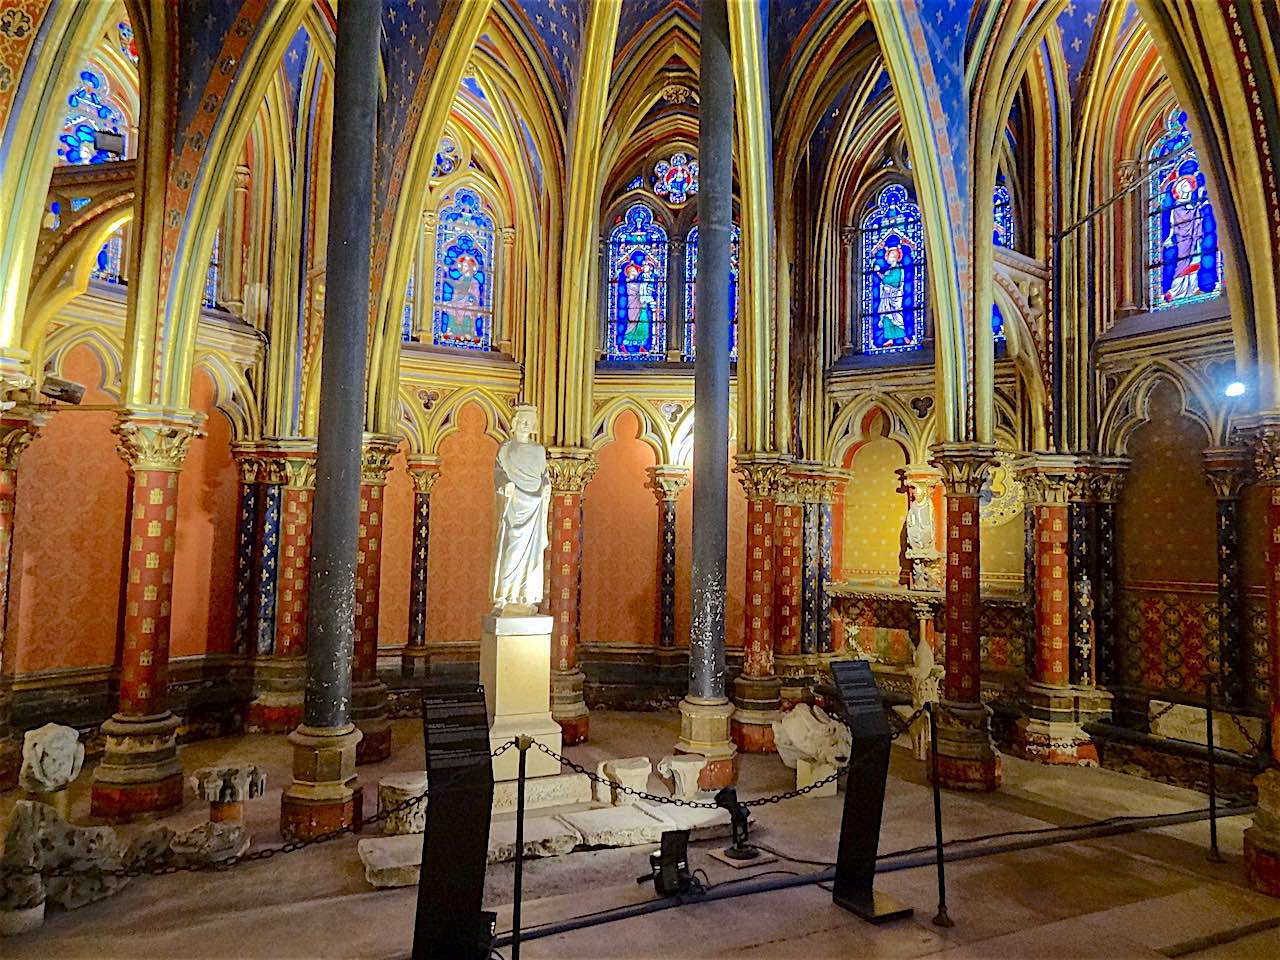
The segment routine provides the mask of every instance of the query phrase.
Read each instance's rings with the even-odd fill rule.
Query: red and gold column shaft
[[[774,629],[776,633],[775,654],[779,656],[799,656],[801,648],[803,555],[803,507],[795,480],[789,476],[781,476],[777,481],[774,503],[774,599],[772,611]]]
[[[285,461],[286,481],[282,494],[281,541],[275,651],[279,658],[300,657],[305,653],[306,619],[311,545],[310,540],[315,478],[314,458],[290,455]]]
[[[398,446],[396,441],[386,438],[375,438],[366,441],[362,458],[362,479],[360,495],[360,518],[357,543],[356,591],[354,609],[355,631],[352,677],[352,717],[363,736],[357,748],[357,764],[378,762],[391,756],[391,731],[387,716],[387,693],[385,685],[379,680],[377,666],[378,652],[381,561],[384,535],[386,479]]]
[[[554,448],[549,451],[548,468],[552,494],[549,509],[548,575],[544,590],[547,613],[553,618],[551,658],[551,704],[553,717],[562,728],[564,744],[569,745],[583,742],[588,738],[590,717],[583,694],[584,674],[578,665],[577,652],[580,624],[583,502],[586,488],[599,466],[590,451],[574,448]]]
[[[94,772],[91,815],[114,820],[127,819],[138,813],[167,809],[182,802],[182,771],[177,756],[175,735],[179,722],[168,710],[168,668],[177,516],[179,472],[203,416],[189,412],[129,412],[113,428],[119,438],[118,451],[130,469],[131,483],[125,598],[119,666],[119,704],[117,712],[103,726],[105,741],[104,758]]]

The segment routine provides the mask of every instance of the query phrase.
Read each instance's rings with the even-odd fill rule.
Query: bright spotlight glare
[[[1225,389],[1225,395],[1228,397],[1238,397],[1243,395],[1246,390],[1245,385],[1239,381],[1234,381],[1227,385]]]

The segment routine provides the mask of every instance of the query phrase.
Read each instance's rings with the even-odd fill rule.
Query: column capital
[[[361,458],[361,468],[362,484],[383,485],[391,468],[391,461],[398,450],[399,442],[396,438],[373,434],[366,434],[362,445]]]
[[[751,500],[772,499],[776,496],[779,488],[788,471],[789,461],[784,455],[773,453],[739,454],[734,459],[734,472],[738,474],[747,499]]]
[[[426,455],[414,455],[407,458],[407,467],[410,477],[414,484],[416,493],[429,496],[440,474],[441,461],[439,457]]]
[[[1228,500],[1238,498],[1244,486],[1250,481],[1253,463],[1253,453],[1248,447],[1208,447],[1203,453],[1206,478],[1219,500]]]
[[[196,411],[153,408],[124,408],[112,430],[118,436],[117,453],[132,470],[180,472],[192,440],[204,435],[200,429],[205,417]]]
[[[1063,505],[1088,499],[1089,488],[1085,462],[1082,458],[1067,454],[1036,453],[1026,457],[1017,464],[1019,474],[1029,493],[1031,502],[1046,505]]]
[[[789,473],[795,484],[798,497],[801,502],[812,503],[831,503],[850,478],[848,472],[821,462],[811,461],[796,461],[791,464]]]
[[[929,462],[941,471],[947,494],[962,496],[978,496],[990,469],[996,463],[995,446],[988,444],[966,443],[939,443],[930,448],[933,456]]]
[[[553,447],[548,449],[548,472],[553,492],[559,493],[582,494],[598,469],[598,461],[593,451],[583,448]]]
[[[15,470],[22,454],[34,439],[39,429],[47,420],[47,415],[35,413],[29,416],[11,416],[0,419],[0,469]]]
[[[1273,485],[1280,484],[1280,424],[1268,424],[1259,426],[1252,430],[1253,466],[1258,480],[1262,484]]]
[[[688,467],[668,465],[658,465],[647,469],[648,479],[646,486],[654,493],[659,504],[666,502],[674,502],[689,482],[690,471]]]

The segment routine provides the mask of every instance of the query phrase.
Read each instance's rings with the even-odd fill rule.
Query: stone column
[[[1254,888],[1273,896],[1280,896],[1280,424],[1261,426],[1256,432],[1254,443],[1254,466],[1256,478],[1266,492],[1268,643],[1269,682],[1270,695],[1269,714],[1270,743],[1268,768],[1254,780],[1258,790],[1258,805],[1252,825],[1244,834],[1244,860],[1247,877]]]
[[[1088,585],[1088,570],[1072,570],[1072,488],[1080,483],[1078,458],[1064,455],[1039,455],[1024,477],[1029,494],[1028,507],[1034,514],[1034,657],[1028,686],[1029,716],[1019,721],[1016,739],[1019,750],[1029,759],[1052,764],[1097,766],[1097,749],[1080,724],[1092,716],[1082,716],[1080,697],[1082,687],[1092,690],[1092,658],[1079,681],[1075,677],[1083,671],[1073,668],[1072,594],[1075,584]]]
[[[244,280],[244,269],[245,226],[248,215],[250,170],[246,165],[237,165],[234,174],[228,234],[222,248],[222,269],[223,301],[229,311],[243,317],[245,303]]]
[[[729,393],[730,384],[728,275],[732,225],[732,153],[734,129],[734,97],[726,0],[704,0],[701,6],[700,43],[699,161],[701,181],[698,195],[699,265],[696,287],[696,307],[694,391],[695,407],[693,470],[696,477],[693,499],[692,605],[688,693],[680,705],[681,733],[676,750],[703,755],[708,761],[699,781],[703,788],[721,787],[737,781],[737,753],[729,732],[733,706],[726,695],[725,625],[728,501]]]
[[[289,736],[293,747],[292,780],[281,799],[281,834],[288,838],[309,838],[350,826],[361,814],[355,771],[355,751],[361,735],[350,719],[357,542],[360,519],[361,443],[365,419],[366,357],[370,292],[374,146],[376,142],[381,29],[381,4],[345,3],[339,13],[336,43],[329,229],[312,542],[312,575],[308,597],[307,668],[303,723]]]
[[[1240,495],[1250,476],[1249,450],[1243,448],[1207,448],[1204,452],[1206,476],[1215,493],[1217,510],[1218,627],[1217,636],[1217,669],[1222,682],[1217,691],[1220,706],[1245,707],[1249,685],[1249,650],[1244,634],[1244,592],[1239,544],[1240,534]]]
[[[14,525],[19,459],[34,438],[44,418],[36,417],[6,417],[0,420],[0,791],[15,787],[21,763],[21,746],[14,738],[10,722],[13,672],[12,649],[7,644],[8,589]]]
[[[260,492],[259,476],[262,468],[262,461],[253,445],[247,444],[233,448],[233,456],[239,476],[238,507],[236,526],[235,589],[234,597],[235,611],[233,649],[236,654],[252,655],[256,647],[256,603],[255,572],[261,547],[259,498]]]
[[[549,565],[547,588],[547,613],[553,617],[551,688],[552,717],[560,724],[565,746],[588,740],[590,717],[583,695],[584,674],[578,665],[576,654],[580,624],[583,502],[586,487],[597,470],[598,463],[591,451],[575,448],[553,448],[548,451],[548,470],[552,488],[550,508]]]
[[[260,586],[258,656],[254,665],[255,699],[248,707],[245,729],[256,732],[286,733],[302,723],[305,677],[305,640],[315,468],[314,455],[303,443],[263,454],[263,474],[275,488],[275,493],[264,498],[260,570],[270,577],[271,616],[263,617],[265,582]]]
[[[979,497],[984,479],[995,458],[993,448],[981,444],[951,443],[935,445],[933,463],[942,473],[947,509],[945,547],[945,674],[939,723],[939,780],[948,788],[989,791],[999,787],[1002,763],[991,738],[990,710],[981,700],[980,616],[981,612],[980,567]]]
[[[167,707],[169,640],[173,581],[179,471],[203,416],[191,411],[135,409],[124,411],[113,429],[119,439],[118,451],[130,470],[131,495],[118,709],[101,727],[105,742],[103,759],[95,769],[91,793],[91,815],[110,820],[127,820],[137,814],[168,809],[181,804],[184,779],[175,741],[179,721]]]
[[[777,455],[752,457],[739,454],[736,465],[746,496],[746,569],[744,659],[742,672],[734,681],[735,712],[731,724],[732,738],[739,750],[746,752],[771,752],[775,750],[772,722],[779,717],[781,706],[781,683],[776,674],[774,661],[775,545],[775,500],[780,479],[786,472],[787,466]]]
[[[387,688],[379,678],[377,670],[379,627],[381,555],[384,536],[385,504],[383,496],[392,459],[398,448],[398,442],[390,437],[367,437],[363,451],[355,599],[355,634],[351,715],[362,735],[357,751],[357,764],[377,763],[391,755],[391,730],[387,714]]]
[[[403,678],[426,677],[428,670],[426,639],[426,628],[428,604],[428,572],[431,492],[439,476],[440,462],[438,457],[416,456],[408,459],[408,472],[415,485],[413,541],[411,563],[409,622],[407,644],[402,657],[402,674]]]
[[[776,479],[774,507],[774,592],[773,615],[775,639],[774,652],[775,671],[780,674],[782,708],[788,708],[803,699],[807,685],[804,680],[805,668],[801,647],[802,623],[804,533],[800,486],[794,474],[786,473]]]
[[[658,573],[659,603],[658,647],[671,648],[675,643],[675,595],[676,573],[677,507],[678,495],[689,483],[689,471],[687,467],[660,465],[648,469],[649,481],[647,485],[654,493],[658,503],[660,550]]]

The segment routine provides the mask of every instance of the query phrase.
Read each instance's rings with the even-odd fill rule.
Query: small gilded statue
[[[495,469],[496,515],[495,557],[491,591],[495,613],[502,615],[530,615],[535,613],[544,593],[544,552],[548,543],[548,510],[551,492],[545,447],[533,440],[536,424],[536,407],[522,404],[516,408],[512,421],[513,436],[499,447]]]

